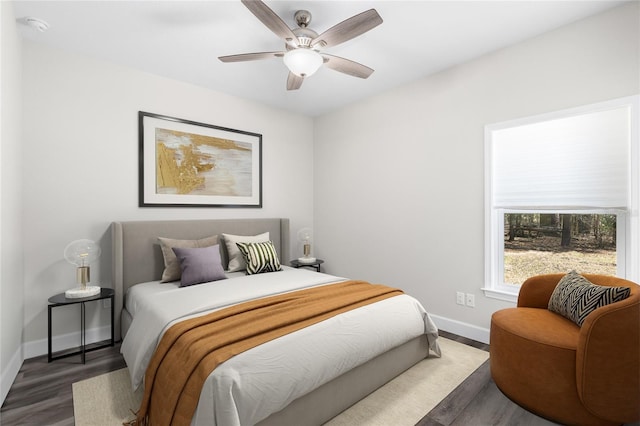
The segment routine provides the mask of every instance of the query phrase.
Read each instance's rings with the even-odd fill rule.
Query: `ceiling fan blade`
[[[285,40],[287,44],[293,47],[298,47],[298,40],[294,33],[280,17],[264,3],[259,0],[241,0],[244,5],[268,28],[279,37]]]
[[[327,47],[334,46],[354,38],[364,33],[381,24],[383,20],[375,9],[370,9],[339,23],[322,33],[311,42],[311,46]]]
[[[325,66],[336,71],[356,77],[366,79],[375,71],[373,69],[361,64],[344,58],[323,53],[322,55],[325,60]]]
[[[291,72],[290,71],[287,80],[287,90],[296,90],[300,88],[304,80],[304,78],[296,75]]]
[[[283,57],[285,52],[257,52],[259,53],[235,54],[237,55],[220,56],[218,59],[223,62],[227,63],[232,62],[239,62],[269,59],[276,57]]]

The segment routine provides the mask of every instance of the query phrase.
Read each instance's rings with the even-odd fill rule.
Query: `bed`
[[[238,355],[218,366],[205,382],[192,423],[224,426],[240,424],[279,425],[308,425],[323,424],[427,356],[439,356],[436,327],[420,304],[410,296],[402,295],[351,311],[271,341]],[[285,266],[290,258],[289,219],[236,219],[114,222],[112,226],[114,287],[116,292],[116,339],[123,339],[122,352],[130,369],[133,387],[141,384],[150,354],[164,332],[175,323],[248,299],[295,291],[300,288],[319,287],[344,282],[345,278],[315,272],[305,268],[296,269]],[[282,262],[284,271],[264,274],[248,275],[244,272],[227,273],[224,281],[181,288],[175,283],[159,283],[165,264],[158,237],[188,240],[198,240],[225,234],[251,236],[269,233],[269,239]],[[388,340],[375,337],[384,327],[397,327]],[[222,240],[219,245],[222,264],[227,265],[230,256]],[[346,347],[354,347],[353,353],[331,360],[334,354]],[[358,331],[334,333],[336,329],[352,323]],[[216,301],[203,305],[202,299]]]

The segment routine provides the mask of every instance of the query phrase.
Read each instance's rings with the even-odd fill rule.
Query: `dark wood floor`
[[[457,388],[427,414],[416,426],[446,426],[469,425],[491,425],[546,426],[558,425],[556,423],[550,422],[531,413],[512,402],[501,393],[491,379],[489,364],[488,360]]]
[[[558,424],[540,417],[528,411],[509,400],[497,387],[491,377],[489,359],[479,367],[479,368],[426,415],[416,426],[464,426],[468,425],[487,426],[550,426]],[[441,331],[440,335],[488,351],[490,346]],[[624,426],[640,426],[640,421],[623,425]]]
[[[74,426],[72,391],[72,383],[126,367],[120,351],[120,344],[115,346],[97,350],[86,354],[86,364],[82,365],[79,355],[58,360],[48,363],[46,355],[26,360],[20,370],[10,390],[0,411],[0,425],[4,426],[21,425],[37,425]]]
[[[79,356],[71,357],[48,363],[46,355],[25,361],[0,411],[0,425],[6,426],[19,425],[37,425],[74,426],[72,391],[71,383],[126,367],[119,350],[119,344],[112,348],[107,348],[87,353],[86,364],[81,364]],[[532,414],[508,400],[495,386],[490,376],[488,361],[464,382],[419,422],[417,426],[492,425],[510,425],[545,426],[554,424]],[[488,345],[467,339],[445,332],[440,332],[442,336],[488,351]]]

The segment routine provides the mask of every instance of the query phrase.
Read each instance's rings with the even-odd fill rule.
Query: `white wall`
[[[23,50],[24,142],[25,165],[23,179],[25,276],[24,337],[26,357],[46,351],[47,298],[75,285],[75,269],[63,259],[63,250],[70,241],[80,238],[99,240],[103,250],[99,265],[92,265],[91,278],[107,288],[111,285],[111,245],[109,228],[111,221],[130,220],[247,217],[289,217],[292,229],[313,224],[312,195],[308,189],[312,186],[313,124],[312,119],[190,85],[25,41]],[[263,134],[263,208],[138,208],[138,131],[137,114],[139,110]],[[78,311],[71,307],[54,309],[54,336],[72,333],[79,328]],[[108,309],[99,309],[98,314],[88,310],[89,328],[108,324]]]
[[[21,82],[21,47],[11,2],[0,2],[0,37],[1,41],[0,74],[0,300],[0,401],[3,401],[23,361],[22,349],[23,303],[24,298],[23,287],[22,201],[22,182],[21,117],[22,109]]]
[[[628,4],[377,96],[317,119],[314,140],[315,173],[314,178],[316,255],[326,260],[327,272],[398,286],[419,299],[435,317],[441,328],[486,341],[492,311],[512,305],[485,297],[480,289],[484,284],[483,225],[483,127],[488,124],[640,93],[638,2]],[[455,305],[455,291],[475,294],[476,308]]]
[[[2,267],[8,262],[7,245],[25,258],[8,279],[24,285],[9,288],[2,271],[2,319],[6,317],[5,291],[25,301],[11,305],[10,337],[1,336],[15,354],[21,324],[14,317],[23,315],[25,356],[32,356],[46,351],[46,298],[74,285],[74,268],[63,260],[62,251],[68,242],[83,237],[99,240],[104,252],[99,264],[92,267],[92,277],[103,286],[111,285],[109,223],[116,220],[242,217],[290,217],[293,238],[297,229],[313,224],[316,233],[315,254],[325,259],[327,272],[400,286],[419,298],[438,318],[460,321],[486,336],[490,313],[506,304],[482,296],[483,258],[483,128],[485,124],[638,93],[638,3],[633,3],[402,87],[315,120],[212,91],[29,42],[22,42],[22,91],[6,102],[23,102],[22,126],[14,126],[12,140],[17,141],[5,149],[4,128],[2,148]],[[263,209],[137,208],[138,151],[137,113],[142,110],[263,134]],[[59,308],[54,314],[55,336],[78,331],[78,312],[71,308]],[[476,309],[455,305],[455,290],[476,295]],[[89,328],[107,324],[107,309],[89,310]],[[3,13],[3,60],[5,53],[5,32],[15,37],[13,13]],[[7,180],[4,168],[6,162],[22,173]],[[9,185],[12,210],[7,214],[4,189]],[[20,57],[20,46],[14,46],[12,56]],[[19,161],[20,146],[24,153],[24,164]],[[15,75],[20,68],[13,64],[10,69]]]

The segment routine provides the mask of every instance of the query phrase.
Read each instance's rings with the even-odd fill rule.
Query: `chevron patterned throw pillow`
[[[247,275],[257,274],[261,273],[281,271],[282,270],[278,255],[272,241],[268,241],[264,242],[252,242],[248,243],[240,242],[236,243],[237,246],[244,258],[246,265],[246,269]]]
[[[561,279],[553,292],[548,305],[548,309],[569,319],[581,326],[588,315],[597,308],[619,301],[626,299],[630,294],[630,288],[626,287],[615,287],[595,285],[579,274],[575,271],[571,271]]]

